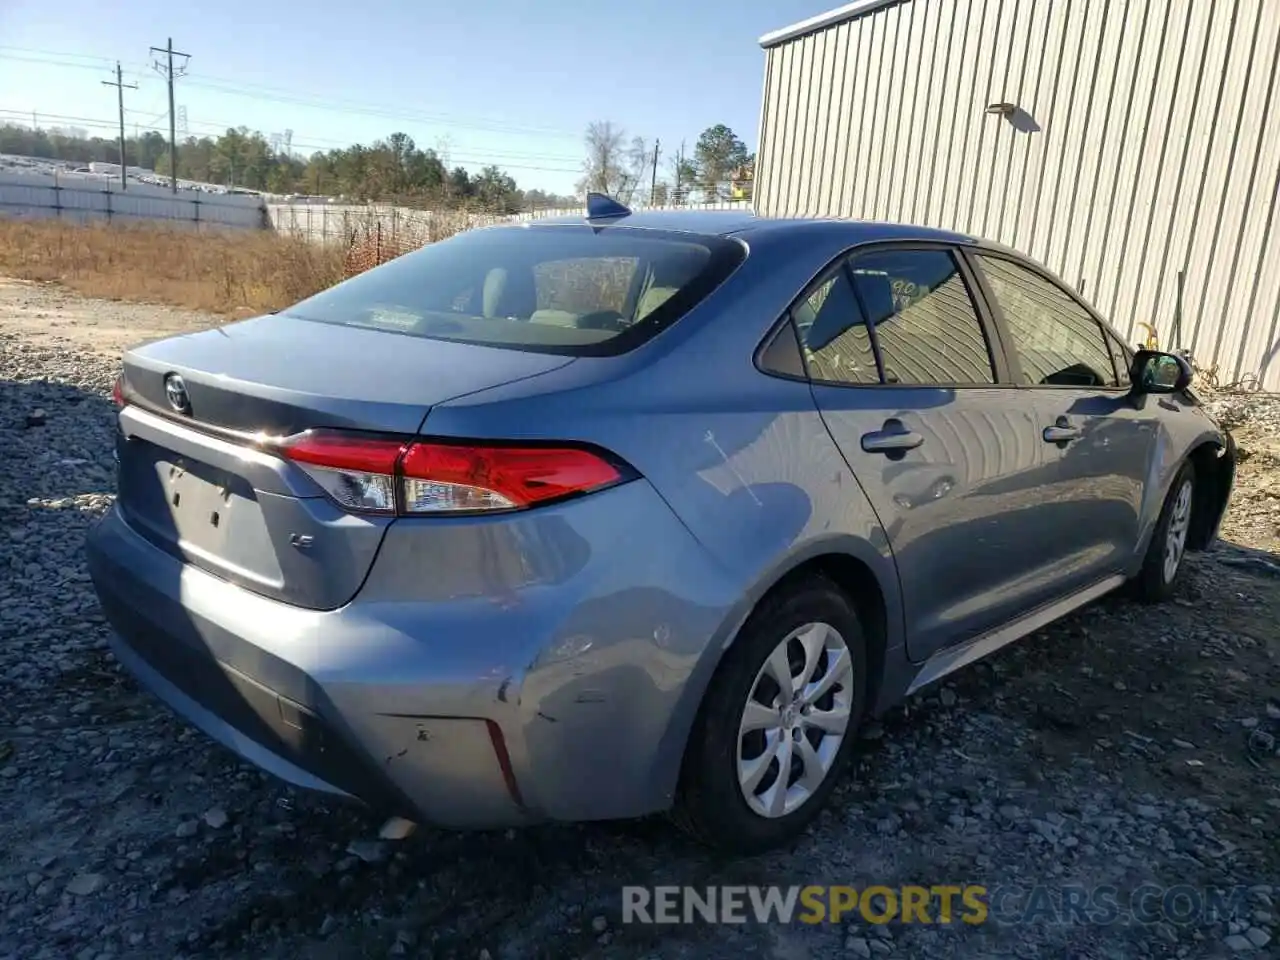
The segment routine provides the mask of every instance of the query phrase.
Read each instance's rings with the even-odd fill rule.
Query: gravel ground
[[[1246,456],[1222,544],[1194,560],[1177,601],[1152,611],[1109,598],[976,666],[867,729],[855,766],[826,814],[794,849],[736,863],[711,859],[659,821],[465,835],[425,831],[394,845],[376,840],[378,825],[358,811],[284,788],[184,726],[117,669],[81,556],[84,533],[112,500],[110,384],[122,345],[211,322],[168,309],[81,300],[47,287],[0,282],[0,860],[0,958],[222,957],[619,957],[1159,957],[1276,956],[1280,932],[1274,902],[1280,895],[1280,626],[1280,398],[1229,396],[1213,401],[1233,425]],[[1234,920],[1202,911],[1092,924],[1055,921],[1043,911],[1022,924],[622,925],[620,885],[625,884],[986,884],[1049,897],[1005,901],[1061,909],[1062,885],[1113,886],[1118,904],[1145,884],[1240,892]]]

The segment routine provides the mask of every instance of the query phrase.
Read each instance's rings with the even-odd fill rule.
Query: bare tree
[[[679,204],[688,202],[691,195],[697,185],[697,169],[691,158],[684,151],[684,147],[682,143],[679,151],[668,156],[667,165],[669,173],[670,187],[668,194],[668,202]]]
[[[630,203],[638,191],[641,197],[648,201],[650,192],[649,185],[655,180],[654,159],[654,145],[642,137],[637,136],[632,138],[626,153],[627,157],[626,169],[628,177],[627,182],[626,198],[619,197],[624,203]]]
[[[616,197],[626,188],[629,180],[628,161],[628,151],[624,145],[625,132],[610,121],[597,121],[589,124],[585,136],[586,155],[583,167],[584,176],[577,186],[582,193],[592,191],[601,192]]]

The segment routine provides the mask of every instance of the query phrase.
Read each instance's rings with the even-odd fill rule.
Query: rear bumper
[[[353,797],[378,809],[442,827],[491,828],[547,819],[578,820],[638,816],[670,805],[685,740],[716,643],[735,597],[707,556],[646,483],[639,481],[584,500],[500,522],[453,523],[437,553],[410,524],[394,524],[357,600],[333,612],[307,610],[262,597],[186,564],[141,537],[115,508],[91,531],[87,550],[92,578],[115,635],[116,657],[137,679],[184,718],[249,761],[298,786]],[[480,543],[473,584],[459,546],[469,538]],[[507,541],[533,553],[515,564],[496,561]],[[630,542],[620,551],[621,524]]]
[[[89,543],[90,571],[107,617],[114,629],[113,650],[123,665],[172,709],[216,740],[267,771],[301,787],[355,798],[381,811],[456,827],[514,825],[531,818],[511,790],[495,750],[489,724],[479,717],[383,716],[370,704],[360,705],[358,691],[343,690],[337,703],[324,682],[348,653],[337,649],[347,642],[341,615],[295,611],[179,563],[144,540],[113,510],[94,530]],[[291,633],[296,657],[281,656]],[[349,723],[353,707],[363,730]]]

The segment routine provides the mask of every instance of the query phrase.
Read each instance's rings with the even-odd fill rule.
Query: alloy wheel
[[[1192,481],[1188,479],[1183,481],[1172,507],[1166,534],[1163,568],[1163,575],[1166,583],[1172,583],[1184,555],[1190,522],[1193,488]]]
[[[846,641],[833,626],[815,621],[792,631],[775,647],[756,675],[740,720],[736,761],[739,786],[752,812],[769,819],[785,816],[801,808],[821,786],[837,757],[849,727],[854,678],[853,661]]]

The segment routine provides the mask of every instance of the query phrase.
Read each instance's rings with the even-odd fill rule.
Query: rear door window
[[[746,256],[740,243],[723,237],[617,227],[600,230],[584,224],[526,227],[500,227],[475,230],[435,243],[343,282],[284,311],[287,315],[317,322],[373,328],[405,335],[568,355],[613,354],[632,348],[688,313],[725,280]]]
[[[885,384],[966,386],[995,384],[996,378],[990,347],[981,320],[955,256],[945,249],[888,249],[855,255],[850,264],[853,285],[880,359]]]

